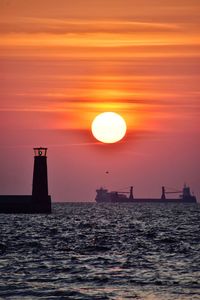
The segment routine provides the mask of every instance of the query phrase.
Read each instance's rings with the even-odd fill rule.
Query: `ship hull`
[[[116,199],[108,200],[100,199],[96,199],[96,202],[99,203],[197,203],[196,199],[190,199],[186,200],[180,199],[165,199],[165,200],[157,198],[137,198],[139,199],[134,199],[132,200],[128,199],[124,200]]]

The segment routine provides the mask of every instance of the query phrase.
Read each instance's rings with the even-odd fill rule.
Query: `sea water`
[[[200,299],[200,206],[196,204],[191,205],[171,204],[109,204],[105,205],[89,203],[53,204],[53,213],[49,215],[0,215],[0,299],[74,299],[101,300],[114,299],[118,300],[129,299],[160,300],[174,299]]]

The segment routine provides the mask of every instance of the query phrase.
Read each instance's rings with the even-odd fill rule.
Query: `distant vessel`
[[[47,168],[47,158],[46,154],[48,149],[40,147],[41,148],[34,148],[35,157],[34,158],[33,184],[32,191],[32,195],[0,195],[0,213],[17,213],[15,214],[22,213],[26,214],[39,213],[51,213],[51,196],[48,195],[48,191]]]
[[[197,203],[196,197],[195,196],[191,194],[189,186],[184,185],[183,190],[181,191],[169,192],[165,191],[165,187],[163,185],[162,189],[162,193],[160,198],[135,198],[133,195],[133,188],[131,185],[129,195],[124,195],[128,192],[121,193],[123,192],[111,191],[110,192],[106,189],[101,187],[101,188],[96,190],[97,196],[96,194],[95,200],[96,202],[101,203],[145,203],[143,202],[150,203]],[[178,198],[166,198],[166,194],[173,194],[171,193],[176,193],[180,194]]]

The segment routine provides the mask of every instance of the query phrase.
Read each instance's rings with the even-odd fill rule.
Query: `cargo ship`
[[[159,198],[135,198],[133,195],[133,186],[130,187],[130,191],[128,192],[124,192],[110,191],[110,192],[106,189],[102,187],[101,188],[96,190],[97,195],[96,193],[95,201],[98,203],[197,203],[197,200],[195,196],[191,194],[190,189],[190,187],[185,184],[182,190],[183,191],[166,191],[165,187],[163,185],[162,190],[161,197]],[[167,194],[175,194],[175,193],[179,194],[179,197],[175,198],[167,198]],[[126,193],[130,194],[127,197]]]

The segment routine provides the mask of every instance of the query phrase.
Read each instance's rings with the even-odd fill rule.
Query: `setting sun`
[[[126,128],[127,128],[125,120],[118,114],[113,112],[105,112],[96,116],[92,123],[92,132],[94,136],[97,140],[102,142],[105,143],[114,143],[119,141],[125,136],[126,132]]]

